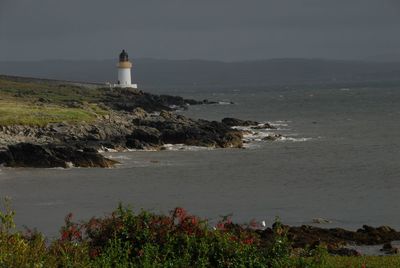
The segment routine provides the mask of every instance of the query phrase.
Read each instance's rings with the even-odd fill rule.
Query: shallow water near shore
[[[177,146],[161,152],[144,152],[106,153],[122,163],[114,169],[16,169],[0,168],[0,196],[10,196],[17,213],[17,224],[36,228],[51,236],[56,235],[65,215],[72,211],[79,220],[111,212],[121,202],[132,205],[136,209],[143,208],[165,213],[179,205],[193,213],[216,221],[219,216],[232,213],[235,221],[247,222],[254,218],[271,224],[277,215],[284,223],[294,225],[311,224],[314,218],[328,219],[332,223],[319,225],[325,227],[343,227],[354,230],[364,225],[389,225],[400,230],[400,220],[398,196],[400,188],[400,124],[400,88],[320,89],[316,88],[258,89],[235,88],[219,89],[199,89],[160,90],[151,92],[178,95],[191,98],[215,100],[228,103],[233,100],[234,105],[212,105],[192,106],[189,110],[179,112],[192,117],[216,120],[228,117],[272,122],[280,128],[274,132],[283,134],[286,138],[274,142],[255,139],[243,149],[198,150],[192,147],[182,151]]]

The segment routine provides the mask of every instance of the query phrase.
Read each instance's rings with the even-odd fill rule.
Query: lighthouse
[[[129,56],[125,50],[124,50],[120,53],[119,58],[119,62],[117,66],[118,70],[118,80],[117,84],[113,85],[116,87],[125,88],[137,88],[137,84],[132,84],[131,81],[131,72],[132,64],[129,60]]]

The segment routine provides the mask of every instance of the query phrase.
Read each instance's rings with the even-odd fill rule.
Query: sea
[[[19,228],[36,228],[50,237],[56,237],[67,213],[72,212],[76,221],[88,219],[93,216],[109,215],[121,202],[137,211],[144,209],[159,213],[167,213],[176,207],[181,207],[214,223],[224,216],[230,215],[237,223],[248,223],[253,219],[260,222],[265,221],[269,226],[278,217],[284,224],[297,225],[309,224],[324,227],[341,227],[354,230],[365,224],[374,226],[387,225],[400,229],[400,87],[294,87],[246,87],[149,89],[151,93],[178,95],[199,100],[208,99],[219,104],[191,106],[186,110],[177,112],[187,116],[212,120],[220,120],[226,116],[272,123],[278,130],[256,130],[250,135],[246,135],[245,149],[216,149],[168,145],[165,151],[154,151],[106,152],[107,156],[121,162],[118,166],[110,169],[90,168],[46,169],[8,168],[0,167],[0,197],[9,197],[16,212],[16,222]],[[276,141],[263,141],[264,136],[278,132],[284,136]]]

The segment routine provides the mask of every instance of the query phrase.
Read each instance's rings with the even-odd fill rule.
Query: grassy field
[[[101,90],[72,85],[47,82],[30,82],[25,80],[19,81],[4,77],[0,77],[0,126],[13,125],[35,125],[42,126],[48,123],[62,122],[77,123],[85,121],[88,122],[94,121],[98,116],[108,114],[104,108],[100,108],[97,104],[102,94]]]
[[[52,105],[40,106],[28,103],[0,101],[0,125],[4,126],[11,125],[30,125],[43,126],[49,123],[61,122],[78,123],[83,121],[90,122],[96,119],[96,114],[93,112],[85,109],[77,108],[69,108]]]

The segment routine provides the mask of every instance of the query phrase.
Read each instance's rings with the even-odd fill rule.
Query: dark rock
[[[138,107],[134,109],[132,113],[136,118],[143,119],[147,116],[148,116],[148,113],[143,109],[139,107]]]
[[[269,135],[263,138],[262,140],[267,141],[274,141],[282,137],[282,135],[280,134],[272,134],[270,135]]]
[[[52,148],[52,149],[55,154],[55,156],[61,159],[67,163],[70,162],[77,167],[97,167],[108,168],[114,166],[117,162],[113,160],[104,157],[96,151],[92,150],[94,149],[87,148],[82,151],[80,151],[70,147],[61,146]]]
[[[257,129],[255,130],[260,129],[277,129],[276,127],[268,123],[263,123],[265,124],[256,125],[258,126],[251,127],[251,129]]]
[[[188,100],[178,96],[159,95],[155,95],[132,89],[117,89],[119,90],[108,91],[102,101],[104,104],[113,109],[132,112],[139,107],[148,112],[154,112],[164,110],[170,111],[176,109],[185,108],[189,105],[203,104],[203,102],[194,100]]]
[[[289,227],[288,234],[293,240],[295,245],[301,247],[305,245],[311,245],[317,242],[322,242],[334,248],[343,245],[351,243],[361,245],[376,245],[396,240],[400,240],[400,233],[389,227],[380,227],[376,228],[368,226],[365,226],[355,232],[346,230],[339,228],[324,229],[322,228],[304,225],[300,227]]]
[[[10,162],[12,157],[10,154],[11,153],[7,150],[2,150],[4,149],[0,150],[0,165],[2,165]]]
[[[7,166],[14,167],[25,167],[46,168],[61,167],[65,168],[69,167],[71,162],[74,166],[81,167],[111,167],[117,162],[106,158],[91,149],[87,149],[81,151],[75,148],[67,146],[47,145],[38,145],[27,143],[20,143],[18,144],[8,146],[8,151],[4,162]]]
[[[259,124],[258,122],[254,121],[246,120],[242,120],[234,118],[224,118],[223,120],[222,118],[222,123],[230,127],[237,126],[255,126]]]
[[[172,119],[174,118],[174,114],[173,113],[168,111],[163,110],[160,112],[160,116],[165,119],[168,120]]]
[[[136,120],[136,122],[143,131],[127,137],[127,141],[134,139],[148,143],[152,143],[157,145],[162,144],[183,144],[196,146],[217,147],[233,147],[238,148],[242,147],[242,134],[240,131],[234,130],[222,123],[214,121],[200,120],[193,120],[183,116],[167,112],[161,112],[160,117],[150,118],[143,120]],[[160,135],[151,135],[148,130],[154,128],[152,129],[157,129]],[[148,127],[147,129],[143,129],[144,126]]]
[[[161,133],[155,128],[143,126],[141,126],[137,128],[133,130],[133,131],[130,135],[126,136],[127,143],[131,142],[132,140],[136,140],[142,142],[149,143],[147,144],[160,145],[161,143],[161,138],[160,140]]]
[[[12,167],[32,167],[43,168],[62,167],[66,168],[68,166],[66,162],[54,155],[54,153],[46,146],[37,145],[26,143],[22,143],[18,144],[8,146],[11,158],[5,165]]]
[[[330,249],[327,251],[331,254],[341,256],[345,256],[349,257],[354,256],[361,256],[361,253],[354,249],[347,248],[343,247],[345,248],[331,249]]]
[[[145,149],[145,148],[150,145],[145,144],[142,142],[136,139],[129,139],[128,141],[127,139],[126,146],[130,149],[134,149],[141,150]]]
[[[400,246],[398,245],[394,246],[393,244],[389,242],[390,243],[385,243],[382,248],[381,251],[385,252],[387,254],[399,254],[400,252]]]

